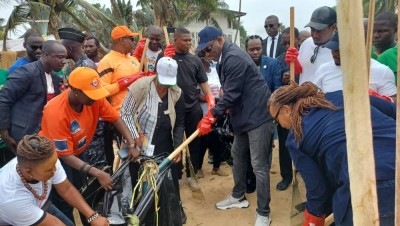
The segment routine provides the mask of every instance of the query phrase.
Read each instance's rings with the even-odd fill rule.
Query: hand
[[[98,216],[95,220],[94,219],[90,225],[95,226],[108,226],[109,224],[109,223],[108,219],[102,216]]]
[[[290,73],[291,72],[288,71],[284,72],[282,77],[282,81],[281,81],[283,85],[288,85],[290,81]]]
[[[173,44],[168,44],[170,45],[167,45],[164,51],[164,57],[169,57],[173,58],[175,55],[176,54],[175,49]]]
[[[174,156],[173,161],[175,164],[180,162],[182,158],[182,153],[180,153],[175,157]]]
[[[129,159],[133,161],[136,161],[137,158],[140,154],[141,153],[140,148],[136,147],[131,147],[129,148],[128,159]]]
[[[146,73],[137,73],[130,76],[124,77],[117,80],[118,85],[120,90],[123,90],[127,88],[134,82],[138,79],[146,75],[144,74]]]
[[[214,107],[216,102],[215,99],[215,97],[211,94],[213,93],[209,93],[209,94],[205,96],[207,104],[208,104],[208,111],[209,111]]]
[[[97,173],[96,177],[103,188],[107,191],[111,190],[113,186],[113,182],[110,175],[107,173],[103,171],[98,169],[98,173]]]
[[[212,131],[212,125],[216,122],[216,118],[211,114],[210,109],[207,113],[201,120],[198,124],[197,128],[199,129],[199,136],[201,136],[206,135]]]
[[[299,56],[298,50],[294,47],[289,47],[286,53],[285,58],[286,63],[290,66],[290,63],[293,62],[294,62],[295,68],[295,74],[298,74],[302,72],[302,67],[299,61],[298,60],[298,54]]]
[[[306,209],[304,213],[305,219],[305,223],[304,221],[303,226],[324,226],[325,222],[325,215],[324,215],[320,217],[315,216],[309,213],[307,209]]]
[[[370,96],[374,96],[378,98],[381,98],[382,99],[393,103],[393,100],[391,98],[380,94],[371,89],[368,90]]]
[[[9,149],[15,154],[16,154],[17,146],[17,142],[10,136],[9,135],[8,130],[6,129],[0,131],[0,135],[2,139],[6,144]]]
[[[142,38],[137,44],[133,54],[134,58],[135,56],[140,63],[142,56],[145,46],[146,40],[146,39],[147,38]]]

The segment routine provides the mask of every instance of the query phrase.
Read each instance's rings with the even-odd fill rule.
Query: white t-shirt
[[[371,58],[369,88],[382,95],[388,96],[389,97],[395,95],[397,91],[395,84],[395,78],[393,73],[390,68]],[[343,89],[343,72],[340,66],[336,66],[333,60],[321,65],[316,72],[316,77],[312,82],[320,88],[326,93],[328,92],[332,92]]]
[[[154,70],[155,72],[155,64],[158,56],[161,51],[162,50],[157,51],[153,51],[149,49],[147,49],[146,56],[147,62],[147,66],[148,70],[153,72]]]
[[[56,163],[56,171],[53,177],[48,182],[48,190],[46,199],[41,201],[35,198],[31,192],[24,186],[16,170],[17,159],[14,158],[0,170],[0,225],[31,225],[37,222],[43,216],[44,212],[41,208],[48,198],[53,184],[59,184],[66,180],[66,174],[58,159]],[[29,185],[40,195],[42,195],[44,191],[44,184],[41,182]]]
[[[218,74],[215,68],[214,67],[210,67],[211,70],[208,74],[207,72],[208,81],[209,87],[210,85],[211,92],[215,98],[219,98],[220,96],[220,90],[221,86]],[[207,113],[208,109],[208,104],[206,103],[201,102],[200,105],[202,109],[203,113],[203,116]],[[198,84],[198,89],[200,89],[200,93],[203,95],[204,95],[203,91],[202,91],[200,86]]]
[[[314,63],[311,63],[311,58],[314,54],[315,48],[316,50],[317,45],[315,45],[313,40],[312,37],[310,37],[304,41],[300,47],[298,59],[302,67],[302,72],[300,75],[299,80],[299,84],[301,84],[308,81],[313,81],[316,75],[315,73],[317,70],[319,66],[332,60],[333,60],[332,53],[331,55],[331,50],[322,46],[319,47],[316,59]]]

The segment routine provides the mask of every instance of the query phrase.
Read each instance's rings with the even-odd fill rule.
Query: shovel
[[[304,203],[302,200],[298,184],[296,171],[293,165],[293,173],[292,192],[291,208],[290,219],[290,226],[299,226],[303,225],[304,219],[304,215],[302,214],[304,210]]]

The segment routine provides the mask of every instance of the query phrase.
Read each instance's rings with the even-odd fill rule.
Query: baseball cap
[[[86,36],[84,33],[76,29],[72,28],[62,28],[58,30],[58,32],[60,39],[63,39],[76,41],[80,43],[84,43],[83,42]]]
[[[111,35],[112,40],[115,40],[124,37],[136,37],[140,34],[136,33],[133,33],[127,26],[117,26],[112,30]]]
[[[219,30],[213,27],[204,27],[198,34],[199,38],[198,45],[196,49],[198,51],[204,49],[210,41],[214,40],[221,36],[222,36],[222,32]]]
[[[328,42],[323,46],[325,47],[335,51],[335,50],[339,50],[339,39],[338,32],[335,32],[335,33],[329,42]]]
[[[178,67],[177,62],[173,59],[169,57],[161,57],[163,58],[159,59],[156,67],[157,71],[157,75],[158,81],[161,85],[170,86],[176,85],[177,81],[177,71]]]
[[[90,98],[94,100],[98,100],[103,98],[109,95],[109,92],[102,86],[98,72],[93,69],[85,67],[77,67],[77,68],[73,70],[69,76],[69,84],[73,87],[81,90]]]
[[[317,30],[321,30],[335,23],[336,23],[336,13],[332,8],[325,6],[324,6],[316,9],[312,14],[310,21],[305,27],[309,27],[313,28]]]

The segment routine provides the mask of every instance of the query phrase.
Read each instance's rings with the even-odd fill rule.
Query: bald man
[[[38,61],[24,65],[9,75],[8,80],[0,92],[0,134],[5,143],[14,151],[18,142],[26,135],[37,133],[39,131],[41,122],[43,109],[48,100],[60,93],[59,88],[61,84],[61,79],[53,72],[60,70],[64,65],[64,61],[67,55],[66,49],[63,45],[56,41],[51,40],[43,43],[42,49],[43,53]]]
[[[148,71],[154,71],[155,67],[155,65],[158,55],[162,52],[163,48],[162,43],[164,38],[163,37],[163,32],[161,28],[159,26],[155,25],[151,25],[146,32],[147,39],[149,39],[149,44],[146,53],[145,61],[144,66],[146,70],[146,67]],[[142,38],[138,43],[134,52],[132,56],[136,57],[140,62],[141,60],[144,49],[146,40],[146,38]]]

